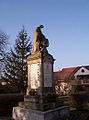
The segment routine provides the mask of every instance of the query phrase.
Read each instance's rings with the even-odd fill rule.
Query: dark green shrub
[[[85,92],[80,92],[72,94],[72,97],[74,105],[77,110],[84,110],[85,109],[85,105],[88,103],[89,99],[89,94],[88,94]]]
[[[55,102],[57,97],[56,95],[52,93],[48,93],[45,98],[47,101],[48,102]]]
[[[35,89],[31,89],[29,92],[30,97],[31,96],[33,96],[37,95],[37,91]]]
[[[85,90],[83,85],[76,85],[75,88],[75,92],[85,91]]]
[[[0,94],[0,115],[4,115],[8,114],[8,115],[12,113],[12,108],[16,106],[18,106],[18,102],[25,100],[24,99],[24,94]]]

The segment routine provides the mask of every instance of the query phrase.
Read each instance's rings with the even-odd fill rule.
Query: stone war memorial
[[[24,97],[24,102],[19,102],[17,107],[13,107],[13,109],[12,116],[14,120],[63,120],[69,117],[69,108],[68,106],[64,106],[62,101],[58,100],[58,98],[56,94],[55,93],[55,87],[53,79],[53,65],[55,60],[52,55],[48,52],[47,48],[49,45],[49,40],[43,34],[41,29],[45,26],[41,25],[35,29],[34,36],[34,43],[33,48],[32,55],[29,55],[27,59],[28,67],[28,85],[26,94]]]

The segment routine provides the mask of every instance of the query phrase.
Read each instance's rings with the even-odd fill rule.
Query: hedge
[[[13,107],[18,105],[18,101],[19,102],[24,100],[24,94],[0,94],[0,115],[7,115],[5,114],[9,115],[7,114],[12,114],[12,109]]]

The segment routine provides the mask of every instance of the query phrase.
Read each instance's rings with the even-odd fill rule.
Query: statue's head
[[[38,27],[42,28],[45,26],[41,25]]]

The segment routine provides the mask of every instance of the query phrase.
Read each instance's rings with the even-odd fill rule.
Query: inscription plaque
[[[44,63],[44,87],[52,87],[52,65],[48,63]]]
[[[28,65],[29,78],[28,76],[29,79],[29,82],[31,89],[37,89],[40,85],[40,74],[41,64],[39,63],[35,64]]]

